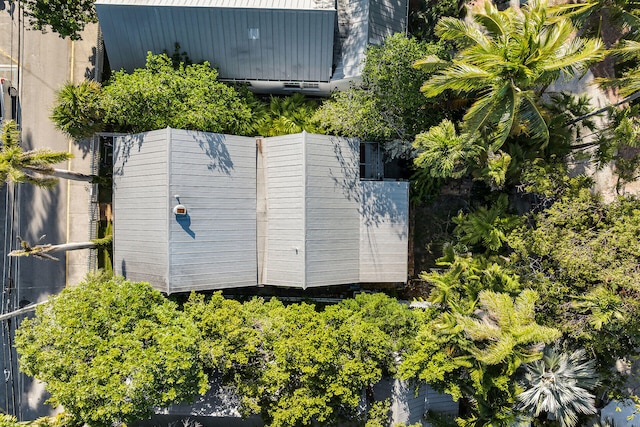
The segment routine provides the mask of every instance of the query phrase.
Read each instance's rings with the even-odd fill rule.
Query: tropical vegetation
[[[443,44],[424,42],[398,33],[387,38],[381,46],[370,46],[367,51],[361,84],[344,92],[335,92],[317,111],[313,120],[326,132],[343,136],[356,137],[369,141],[387,142],[396,141],[409,144],[418,133],[434,124],[438,123],[442,116],[442,103],[444,99],[429,100],[420,94],[419,89],[430,73],[411,67],[414,62],[428,55],[448,56]]]
[[[21,132],[17,124],[13,121],[7,121],[2,126],[0,154],[0,178],[1,182],[26,183],[45,188],[53,188],[57,183],[59,178],[72,179],[91,182],[97,179],[97,177],[72,171],[54,168],[54,165],[74,157],[70,152],[57,152],[47,149],[24,150],[21,144]]]
[[[173,303],[145,284],[127,282],[118,278],[96,276],[88,278],[82,285],[66,289],[36,309],[36,318],[24,320],[14,340],[20,355],[20,367],[22,371],[45,382],[54,406],[60,405],[79,422],[97,426],[109,426],[145,418],[151,415],[155,407],[161,407],[205,391],[207,387],[207,377],[198,357],[200,332],[184,313]]]
[[[113,73],[110,79],[103,85],[87,80],[77,84],[67,83],[58,90],[57,99],[52,111],[51,118],[57,128],[71,137],[77,139],[87,138],[100,131],[135,133],[149,131],[168,127],[228,134],[273,136],[308,131],[318,131],[311,120],[318,103],[299,94],[287,97],[271,97],[267,100],[261,100],[241,86],[234,87],[218,81],[218,72],[207,63],[194,64],[182,56],[148,53],[146,66],[131,73],[121,70]]]
[[[525,419],[537,426],[579,426],[594,422],[594,413],[611,399],[629,397],[626,370],[615,368],[634,362],[640,354],[640,202],[624,190],[640,176],[638,107],[634,100],[638,81],[637,12],[635,2],[600,2],[560,5],[534,0],[519,8],[499,9],[488,1],[469,9],[464,20],[447,1],[433,34],[422,27],[420,39],[397,34],[368,50],[362,84],[318,104],[301,97],[259,99],[244,88],[223,85],[210,65],[171,60],[167,55],[148,55],[146,68],[131,73],[118,72],[103,86],[87,83],[62,87],[52,116],[57,128],[78,139],[100,130],[139,132],[168,126],[249,135],[272,135],[309,130],[382,142],[389,155],[411,158],[417,190],[434,198],[445,184],[467,182],[471,189],[464,208],[447,218],[448,233],[437,262],[422,272],[411,291],[423,301],[414,310],[383,294],[365,294],[328,306],[254,298],[244,302],[213,295],[193,294],[179,305],[142,284],[109,277],[93,277],[40,307],[35,318],[24,322],[15,340],[27,373],[46,382],[54,403],[62,403],[72,419],[92,425],[121,423],[148,416],[152,408],[197,395],[213,377],[239,396],[242,415],[259,414],[267,424],[277,426],[335,424],[346,420],[384,426],[389,404],[368,399],[369,415],[362,410],[362,399],[383,376],[394,376],[417,384],[425,382],[460,402],[458,426],[506,426]],[[617,62],[617,78],[598,80],[602,86],[629,98],[597,118],[587,97],[557,90],[563,80],[577,79],[604,58]],[[54,161],[22,153],[15,130],[3,133],[4,178],[19,182],[51,177],[32,174]],[[593,172],[611,166],[616,183],[610,195],[595,192]],[[616,45],[599,38],[605,18],[626,38]],[[436,20],[423,10],[422,21]],[[133,369],[134,355],[144,363]]]
[[[62,404],[68,415],[78,422],[99,426],[125,423],[150,416],[153,409],[192,398],[208,389],[207,378],[220,380],[240,397],[240,410],[243,415],[259,414],[270,426],[310,425],[314,423],[333,424],[342,420],[367,420],[361,406],[362,392],[396,370],[396,361],[418,330],[420,314],[382,294],[363,294],[351,300],[324,308],[304,303],[286,305],[275,299],[267,301],[255,298],[243,303],[214,294],[208,298],[194,293],[181,307],[165,298],[146,283],[131,282],[104,275],[88,277],[85,282],[67,289],[36,309],[36,318],[23,322],[16,336],[16,345],[24,372],[45,382],[53,404]]]

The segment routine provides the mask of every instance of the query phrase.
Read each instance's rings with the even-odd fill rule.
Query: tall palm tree
[[[0,178],[1,182],[29,183],[44,188],[51,188],[55,186],[59,178],[69,179],[90,182],[94,182],[97,177],[63,169],[55,169],[52,165],[70,159],[73,155],[67,152],[58,152],[47,149],[40,149],[24,151],[20,143],[20,131],[14,121],[8,121],[3,125],[1,138],[2,144],[0,148]]]
[[[569,78],[586,70],[589,64],[604,57],[602,43],[597,39],[584,39],[575,35],[576,29],[569,18],[568,10],[547,5],[546,0],[533,0],[521,9],[510,8],[501,12],[489,1],[484,2],[483,9],[472,10],[470,16],[473,22],[449,17],[442,18],[435,29],[442,39],[455,42],[459,49],[452,61],[444,61],[432,55],[415,64],[437,72],[421,87],[427,97],[434,97],[448,90],[461,94],[469,95],[475,101],[463,118],[467,133],[474,134],[478,132],[486,138],[492,151],[496,151],[502,146],[509,135],[525,133],[544,147],[549,142],[549,131],[539,99],[547,86],[560,78]]]
[[[550,423],[550,419],[556,420],[563,427],[572,427],[577,425],[579,421],[579,415],[591,415],[596,413],[595,402],[595,396],[589,391],[594,389],[598,383],[593,360],[586,360],[585,350],[578,350],[570,354],[557,352],[554,348],[549,347],[544,350],[542,359],[526,364],[523,383],[526,390],[517,396],[520,402],[520,408],[535,417],[537,425],[545,425]]]
[[[112,244],[112,236],[110,235],[98,239],[94,239],[90,241],[82,242],[73,242],[62,244],[39,244],[47,236],[44,235],[39,239],[38,244],[32,245],[18,236],[18,240],[22,249],[12,250],[8,255],[11,256],[33,256],[40,259],[54,260],[54,261],[59,259],[49,254],[53,252],[65,252],[74,250],[106,248]]]

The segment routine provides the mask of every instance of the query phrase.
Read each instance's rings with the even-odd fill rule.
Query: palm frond
[[[640,42],[633,40],[622,40],[617,46],[608,52],[612,53],[623,60],[627,60],[638,59],[640,56]]]
[[[20,131],[15,121],[10,120],[5,122],[2,128],[2,144],[4,148],[20,147]]]
[[[586,359],[586,354],[583,349],[570,353],[560,353],[550,347],[544,349],[543,357],[539,360],[525,365],[523,384],[525,391],[518,395],[519,409],[527,412],[536,417],[545,413],[550,415],[559,422],[562,427],[576,427],[580,414],[589,415],[597,413],[595,406],[595,396],[588,390],[593,390],[598,383],[593,360]]]
[[[499,13],[497,9],[493,6],[492,2],[486,2],[484,6],[489,8],[484,10],[483,13],[477,13],[473,15],[474,20],[485,29],[487,30],[490,37],[506,37],[511,31],[513,24],[509,18],[509,15],[505,13]]]
[[[413,145],[418,152],[418,156],[414,160],[414,165],[418,168],[426,169],[431,177],[438,178],[459,178],[463,176],[467,173],[468,162],[475,156],[476,152],[475,144],[471,143],[467,135],[460,135],[456,132],[455,125],[450,121],[446,119],[438,125],[431,127],[428,132],[417,135]]]
[[[451,17],[443,17],[437,23],[435,32],[444,40],[452,40],[457,42],[462,48],[471,44],[476,44],[488,48],[492,42],[477,24]]]
[[[422,85],[421,90],[427,97],[435,97],[447,90],[452,90],[459,93],[470,93],[482,89],[486,89],[486,83],[490,75],[488,71],[478,67],[465,63],[455,61],[450,67],[433,76]]]
[[[427,72],[432,72],[437,71],[451,64],[451,61],[446,61],[441,59],[435,55],[430,55],[414,62],[413,67],[421,69]]]
[[[490,143],[495,150],[502,146],[512,129],[518,108],[519,100],[513,87],[508,80],[497,90],[481,98],[474,103],[467,112],[464,117],[464,124],[466,132],[470,134],[474,134],[478,132],[484,133],[485,128],[490,128]]]
[[[604,45],[600,39],[592,39],[586,40],[575,38],[562,49],[556,59],[553,63],[545,63],[544,70],[548,72],[558,70],[567,74],[567,77],[585,72],[591,64],[603,59],[605,55]]]
[[[549,130],[546,122],[543,117],[541,109],[536,103],[534,94],[530,92],[524,92],[520,94],[521,98],[519,113],[519,121],[522,126],[522,130],[531,138],[538,141],[541,145],[541,147],[546,147],[549,142]]]
[[[36,150],[24,151],[21,156],[21,160],[27,165],[34,167],[40,166],[44,167],[65,161],[74,157],[72,153],[66,152],[58,152],[47,149],[38,149]]]

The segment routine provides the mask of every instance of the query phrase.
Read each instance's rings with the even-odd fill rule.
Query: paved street
[[[59,254],[60,261],[45,261],[27,258],[9,260],[4,254],[16,245],[16,235],[34,244],[42,234],[46,234],[45,243],[60,243],[72,241],[86,241],[89,237],[89,205],[91,188],[90,184],[61,181],[54,190],[43,190],[24,184],[13,189],[4,185],[0,195],[0,235],[5,240],[0,255],[3,261],[3,276],[2,313],[28,304],[41,301],[82,279],[88,268],[88,249],[68,255]],[[93,77],[97,36],[97,26],[86,32],[81,43],[61,39],[55,34],[24,29],[24,19],[19,10],[10,11],[6,2],[0,12],[0,76],[11,79],[19,94],[19,122],[22,128],[23,145],[26,149],[46,147],[58,151],[71,151],[76,158],[57,167],[90,173],[90,143],[76,144],[55,129],[48,118],[56,90],[66,81],[79,81],[86,77]],[[10,351],[15,324],[2,324],[5,387],[0,386],[0,409],[16,415],[21,419],[31,419],[46,414],[42,387],[17,373],[15,353]]]

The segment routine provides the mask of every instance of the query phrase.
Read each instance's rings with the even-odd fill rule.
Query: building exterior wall
[[[157,53],[174,52],[176,42],[194,63],[205,60],[218,69],[220,78],[232,80],[329,82],[332,73],[334,29],[336,18],[336,10],[318,2],[317,8],[310,8],[310,2],[298,2],[305,9],[288,9],[276,6],[266,7],[264,1],[248,2],[201,2],[197,1],[171,2],[101,0],[95,3],[112,69],[131,70],[144,67],[147,52]]]
[[[266,240],[263,253],[259,254],[262,259],[262,284],[270,285],[303,287],[305,282],[305,250],[304,181],[303,144],[300,134],[279,137],[265,138],[262,144],[262,151],[264,158],[264,183],[266,203]]]
[[[168,209],[168,187],[167,166],[168,152],[165,129],[142,134],[122,136],[114,138],[113,208],[115,221],[114,226],[114,268],[116,273],[134,281],[147,281],[161,291],[167,291],[168,278],[167,231]]]
[[[182,292],[252,286],[257,285],[256,232],[256,147],[254,138],[169,129],[170,142],[169,199],[173,206],[179,203],[188,208],[186,217],[170,214],[168,243],[169,247],[170,284],[168,292]]]
[[[358,210],[359,176],[359,140],[302,133],[305,150],[305,219],[306,286],[325,286],[359,282],[359,214]]]
[[[362,196],[360,211],[360,241],[359,252],[360,256],[359,277],[359,282],[387,282],[406,283],[408,272],[408,222],[409,200],[409,183],[397,181],[360,181]]]

